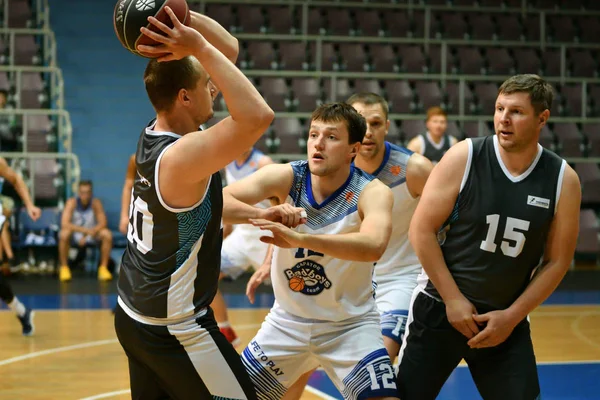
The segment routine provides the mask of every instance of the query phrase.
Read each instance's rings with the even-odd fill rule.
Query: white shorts
[[[405,330],[408,316],[410,302],[413,291],[416,286],[416,276],[408,275],[405,277],[399,277],[394,280],[378,283],[376,290],[376,302],[377,308],[381,316],[381,331],[383,335],[390,338],[401,346]]]
[[[231,233],[223,240],[221,252],[221,272],[232,279],[236,279],[251,267],[255,269],[259,268],[263,264],[268,248],[268,244],[260,241],[261,232],[256,229],[241,228],[236,226]]]
[[[255,386],[258,398],[262,400],[273,400],[280,399],[291,385],[303,374],[321,365],[345,399],[355,400],[376,397],[398,397],[395,375],[381,335],[379,317],[375,310],[366,315],[341,322],[331,322],[311,320],[305,320],[287,313],[275,304],[256,335],[242,354],[242,360]]]

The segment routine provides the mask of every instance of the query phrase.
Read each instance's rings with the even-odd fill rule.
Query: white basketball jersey
[[[225,170],[227,185],[240,180],[250,175],[258,170],[259,162],[264,155],[261,151],[253,148],[250,154],[244,163],[239,166],[235,160],[226,166]],[[242,229],[250,236],[254,236],[260,230],[252,225],[248,224],[235,225],[235,229]],[[256,207],[263,208],[269,208],[271,205],[269,200],[263,200],[255,205]]]
[[[343,260],[302,248],[283,248],[275,247],[272,265],[271,276],[277,305],[289,313],[302,318],[313,320],[340,321],[372,311],[375,306],[374,300],[373,277],[374,267],[373,262],[363,262]],[[347,180],[335,193],[318,205],[312,196],[311,177],[307,161],[290,162],[294,172],[294,180],[286,202],[295,206],[305,208],[307,215],[307,222],[294,229],[298,232],[312,234],[341,234],[359,231],[361,221],[357,210],[359,197],[364,187],[374,178],[357,168],[353,167]]]
[[[393,280],[399,276],[411,274],[417,275],[421,271],[421,266],[417,256],[409,241],[408,233],[411,220],[418,203],[418,198],[414,198],[407,187],[406,176],[407,164],[413,152],[385,141],[385,154],[381,166],[372,174],[391,189],[394,197],[392,232],[388,246],[382,258],[377,262],[375,271],[377,284]]]

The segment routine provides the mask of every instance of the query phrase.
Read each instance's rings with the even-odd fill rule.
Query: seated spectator
[[[68,263],[68,253],[71,246],[76,246],[81,250],[88,246],[96,246],[100,243],[100,263],[98,269],[98,279],[105,281],[112,279],[112,275],[107,268],[112,247],[112,233],[107,227],[107,219],[100,199],[94,198],[91,181],[80,181],[77,197],[67,200],[62,216],[61,225],[61,230],[59,234],[59,260],[60,264],[59,277],[60,281],[67,281],[71,279],[71,273]]]

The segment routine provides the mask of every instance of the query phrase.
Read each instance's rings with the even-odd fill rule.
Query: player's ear
[[[180,89],[180,91],[178,93],[178,97],[180,101],[186,104],[189,103],[190,99],[188,95],[188,93],[186,89]]]
[[[539,123],[541,128],[545,125],[550,115],[550,111],[547,109],[540,113],[539,116]]]
[[[360,142],[357,142],[352,146],[350,154],[352,158],[356,157],[360,148]]]

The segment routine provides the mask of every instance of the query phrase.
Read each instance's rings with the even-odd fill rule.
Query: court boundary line
[[[100,393],[99,394],[79,399],[82,400],[98,400],[112,397],[116,396],[131,393],[130,389],[125,389],[123,390],[114,391],[110,392]],[[340,400],[326,393],[313,387],[314,386],[307,385],[305,389],[308,392],[321,398],[325,400]]]
[[[116,396],[130,393],[132,391],[129,389],[126,389],[122,390],[102,393],[88,397],[82,398],[79,400],[96,400],[108,398]]]
[[[16,356],[6,359],[0,361],[0,367],[6,365],[42,356],[55,354],[73,350],[88,348],[111,344],[118,343],[118,339],[114,338],[115,339],[108,339],[89,342],[85,342],[73,345],[52,348],[48,349]],[[235,329],[239,330],[254,329],[261,326],[261,324],[248,324],[240,325]]]
[[[104,345],[117,343],[119,341],[116,339],[110,339],[106,340],[102,340],[90,342],[86,342],[74,345],[52,348],[40,351],[29,353],[19,356],[17,356],[2,360],[0,360],[0,366],[2,366],[21,361],[47,355],[55,354],[68,351],[94,347],[100,346]]]

